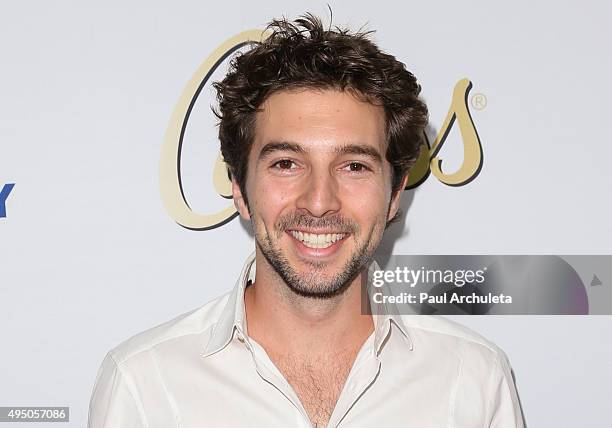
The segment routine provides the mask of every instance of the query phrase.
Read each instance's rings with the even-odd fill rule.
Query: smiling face
[[[241,216],[252,221],[257,247],[257,274],[281,278],[289,288],[299,295],[322,298],[333,296],[346,289],[369,262],[382,237],[387,221],[394,216],[399,204],[399,192],[391,198],[391,166],[385,159],[385,118],[383,108],[360,100],[350,93],[333,90],[308,90],[276,92],[266,100],[256,118],[255,136],[249,157],[246,184],[248,208],[237,184],[233,182],[234,200]]]

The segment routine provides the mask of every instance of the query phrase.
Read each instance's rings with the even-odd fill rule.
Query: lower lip
[[[313,248],[306,246],[303,242],[296,238],[289,232],[287,232],[290,238],[294,241],[299,252],[304,255],[315,258],[324,258],[332,255],[337,252],[349,235],[347,234],[341,239],[333,243],[329,247],[323,248]]]

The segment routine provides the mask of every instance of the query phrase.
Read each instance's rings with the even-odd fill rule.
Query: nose
[[[338,185],[337,181],[329,171],[313,171],[304,182],[303,188],[296,202],[298,209],[303,210],[307,212],[314,217],[322,217],[339,212],[341,205],[338,195]]]

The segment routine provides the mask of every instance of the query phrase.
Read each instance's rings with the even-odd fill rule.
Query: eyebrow
[[[343,155],[350,154],[366,156],[370,158],[375,162],[382,163],[382,157],[378,150],[368,145],[354,144],[347,144],[335,149],[336,155]],[[266,144],[261,150],[259,154],[259,160],[263,159],[278,151],[288,151],[303,154],[307,152],[300,144],[292,142],[284,141],[277,142],[273,141]]]
[[[361,155],[369,157],[373,160],[379,163],[382,163],[382,157],[378,150],[368,145],[352,144],[347,144],[336,149],[336,153],[340,155],[348,154]]]
[[[261,150],[259,154],[259,160],[263,159],[275,152],[280,151],[288,151],[302,154],[306,152],[302,146],[296,143],[281,141],[283,142],[271,142],[266,144]]]

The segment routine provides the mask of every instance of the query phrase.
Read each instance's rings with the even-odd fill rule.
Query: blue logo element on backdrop
[[[0,192],[0,218],[5,218],[6,216],[6,201],[13,188],[15,184],[13,183],[9,183],[5,184]]]

